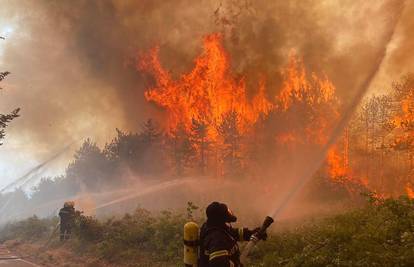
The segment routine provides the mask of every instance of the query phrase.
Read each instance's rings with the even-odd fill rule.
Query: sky
[[[44,169],[43,176],[55,176],[63,173],[74,152],[84,139],[90,138],[102,146],[114,136],[117,128],[129,131],[137,131],[143,121],[149,118],[162,119],[162,111],[145,101],[143,95],[149,79],[136,71],[135,58],[155,46],[160,46],[162,63],[178,75],[191,67],[193,58],[201,49],[202,36],[212,32],[222,32],[226,48],[231,56],[233,69],[254,79],[259,71],[273,78],[270,82],[278,83],[278,78],[273,73],[286,63],[288,54],[293,48],[303,58],[307,67],[314,71],[326,74],[335,84],[343,101],[346,102],[371,65],[375,54],[385,46],[381,40],[398,0],[365,1],[361,0],[289,1],[235,1],[203,0],[196,2],[188,0],[163,1],[159,0],[125,1],[106,0],[102,1],[77,0],[71,1],[22,0],[18,1],[0,0],[0,35],[7,39],[0,41],[0,70],[7,70],[13,73],[1,83],[0,100],[0,113],[6,113],[17,107],[21,107],[21,116],[9,125],[4,143],[0,148],[0,188],[49,158],[71,143],[73,145]],[[414,1],[407,1],[381,68],[368,93],[377,94],[386,91],[392,82],[414,69],[413,55],[414,51],[414,19],[411,15],[414,11]]]

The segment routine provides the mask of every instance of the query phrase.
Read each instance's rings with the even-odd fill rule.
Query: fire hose
[[[57,223],[54,229],[48,239],[45,243],[41,248],[41,249],[43,248],[47,248],[47,247],[52,239],[53,237],[56,233],[60,225],[60,221],[59,223]]]

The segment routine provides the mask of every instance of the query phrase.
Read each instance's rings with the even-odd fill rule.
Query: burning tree
[[[199,173],[215,173],[219,175],[238,175],[233,171],[243,169],[245,173],[265,175],[279,162],[280,168],[284,168],[283,164],[296,160],[297,155],[320,150],[327,142],[332,130],[339,119],[341,104],[337,96],[335,87],[326,76],[307,71],[301,59],[293,52],[289,55],[287,66],[280,71],[282,82],[279,88],[268,88],[265,75],[255,75],[259,78],[256,88],[247,88],[245,76],[233,73],[230,67],[230,59],[223,46],[220,34],[210,34],[205,37],[203,51],[194,61],[194,68],[187,73],[181,74],[177,79],[161,65],[158,54],[158,48],[153,49],[149,54],[141,58],[138,64],[139,69],[152,75],[154,83],[145,93],[146,99],[165,109],[167,131],[176,142],[175,156],[178,169],[183,170],[184,154],[197,162],[191,168],[197,167]],[[377,192],[377,195],[396,194],[403,188],[408,192],[414,192],[413,163],[414,96],[412,74],[393,86],[395,93],[382,96],[373,96],[362,106],[335,145],[328,152],[326,163],[322,170],[329,180],[346,188],[350,194],[357,195],[362,188]],[[275,162],[267,167],[262,162]],[[399,176],[395,180],[389,176]],[[182,151],[178,154],[177,145]],[[276,92],[272,96],[267,92]],[[184,136],[186,141],[180,141]]]
[[[190,137],[183,124],[178,124],[177,127],[168,134],[168,142],[170,147],[172,162],[173,160],[173,168],[176,176],[181,176],[185,173],[186,169],[191,166],[191,160],[194,156],[194,150],[190,140]]]
[[[241,162],[242,158],[241,151],[241,141],[242,137],[240,129],[240,121],[238,113],[235,111],[230,111],[224,115],[223,119],[217,129],[221,142],[222,159],[224,164],[224,174],[240,174],[242,165]]]
[[[153,49],[148,55],[142,57],[138,64],[140,70],[151,74],[154,79],[153,86],[146,91],[145,96],[147,100],[153,102],[167,110],[167,131],[174,136],[189,136],[190,145],[199,161],[199,168],[202,174],[210,157],[214,157],[209,167],[227,171],[215,171],[220,174],[229,173],[252,164],[241,159],[254,158],[246,155],[254,150],[247,151],[246,143],[250,143],[258,135],[256,126],[259,120],[266,126],[265,132],[270,132],[267,139],[272,140],[274,144],[286,142],[304,145],[310,143],[316,146],[322,146],[327,139],[329,132],[338,116],[338,110],[339,102],[335,95],[335,87],[326,77],[320,78],[315,73],[307,74],[304,65],[293,53],[289,58],[288,66],[282,71],[283,83],[279,90],[271,90],[279,93],[269,97],[265,76],[261,75],[256,88],[247,88],[245,76],[233,74],[230,67],[230,59],[223,47],[221,35],[212,33],[204,38],[204,50],[194,61],[194,68],[187,73],[181,74],[178,79],[172,78],[172,74],[161,65],[158,54],[158,48]],[[273,126],[276,124],[284,125],[283,129]],[[263,149],[273,149],[269,146]]]
[[[193,119],[192,121],[191,132],[191,141],[197,152],[198,150],[198,156],[197,154],[198,161],[198,165],[200,173],[203,175],[205,174],[207,166],[207,160],[210,147],[210,142],[208,139],[208,127],[205,123],[197,121],[198,120]]]
[[[412,197],[414,197],[413,191],[414,177],[413,152],[414,154],[414,140],[413,136],[414,132],[414,74],[410,74],[402,78],[401,82],[393,84],[394,93],[394,100],[397,104],[395,108],[395,114],[392,120],[394,128],[394,137],[391,146],[397,155],[398,159],[396,167],[400,170],[400,183],[405,183],[406,193]]]
[[[380,197],[396,196],[405,193],[411,196],[414,178],[412,174],[413,170],[412,158],[413,148],[412,128],[413,100],[412,96],[414,80],[412,75],[407,75],[399,82],[393,83],[390,92],[386,94],[367,98],[353,118],[346,132],[347,146],[346,153],[337,152],[336,157],[331,157],[331,162],[347,162],[346,174],[347,180],[357,182]],[[352,154],[352,158],[348,155]]]

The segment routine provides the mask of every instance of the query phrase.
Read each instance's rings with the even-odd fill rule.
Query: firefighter
[[[202,226],[200,232],[200,244],[199,267],[242,267],[240,260],[240,251],[237,242],[240,241],[248,241],[253,234],[259,234],[259,228],[252,230],[245,228],[233,228],[229,223],[236,222],[237,218],[228,208],[226,204],[217,202],[213,202],[206,208],[207,221]],[[266,231],[258,236],[259,239],[266,240],[267,236]]]
[[[64,203],[64,207],[59,211],[60,223],[60,240],[63,241],[70,238],[71,233],[75,222],[76,212],[74,207],[74,203],[73,201],[69,201]]]

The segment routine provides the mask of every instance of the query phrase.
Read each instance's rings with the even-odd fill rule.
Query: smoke
[[[414,39],[412,33],[414,30],[414,21],[411,15],[414,10],[414,3],[406,0],[405,9],[400,19],[399,25],[397,26],[393,40],[390,45],[386,59],[381,69],[379,74],[372,87],[383,91],[393,82],[395,82],[397,78],[408,73],[412,73],[414,68],[414,62],[411,60],[413,51],[412,48],[414,44]]]
[[[135,57],[156,45],[160,46],[162,62],[175,76],[191,68],[194,56],[200,53],[202,38],[205,34],[218,31],[224,34],[225,45],[230,54],[233,70],[247,76],[248,84],[255,89],[258,76],[263,73],[267,75],[269,95],[273,95],[279,88],[280,78],[278,72],[287,61],[287,55],[293,48],[311,70],[328,75],[337,88],[342,102],[346,104],[366,75],[380,49],[391,1],[265,1],[223,1],[205,0],[196,2],[188,0],[166,1],[86,1],[15,1],[1,0],[0,26],[12,29],[0,45],[0,67],[13,73],[1,84],[5,89],[0,98],[1,111],[6,112],[16,107],[22,107],[22,116],[9,127],[3,155],[12,155],[17,160],[4,159],[8,163],[34,165],[50,157],[51,151],[57,151],[62,145],[81,138],[91,137],[101,145],[113,136],[116,128],[134,131],[138,129],[142,121],[150,117],[162,120],[163,112],[144,100],[143,93],[150,80],[135,70]],[[408,12],[414,5],[410,4],[396,33],[396,41],[377,84],[399,75],[410,67],[413,21]],[[61,166],[67,163],[66,157]]]

